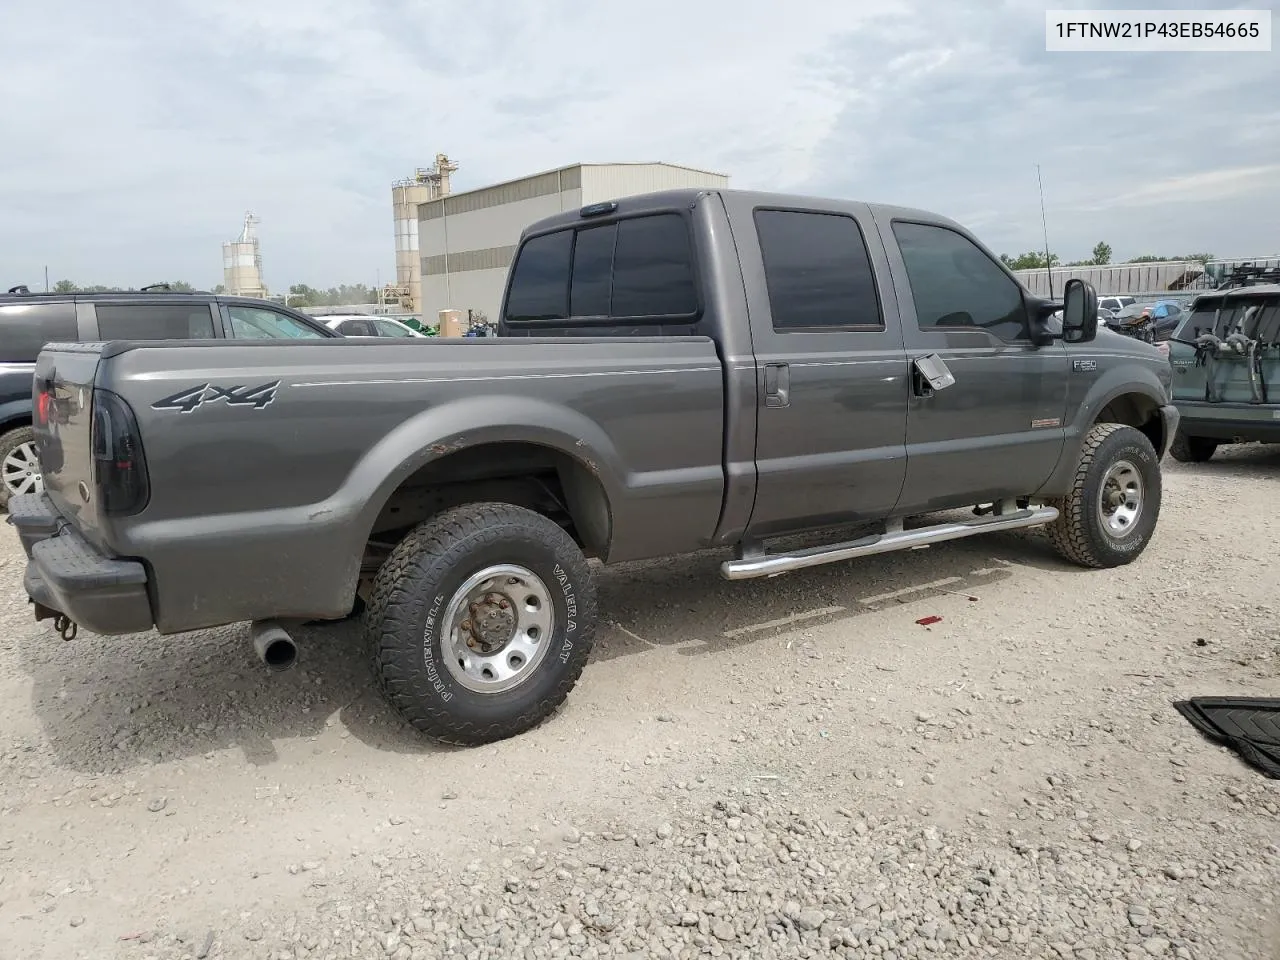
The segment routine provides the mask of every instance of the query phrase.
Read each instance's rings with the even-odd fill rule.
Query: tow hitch
[[[35,618],[37,622],[49,619],[53,619],[53,629],[60,635],[64,641],[74,640],[78,633],[78,624],[65,615],[32,599],[28,598],[33,605]]]

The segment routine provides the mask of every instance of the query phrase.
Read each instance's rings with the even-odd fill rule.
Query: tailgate
[[[33,426],[45,489],[58,511],[92,539],[98,525],[96,498],[92,496],[94,484],[92,457],[92,409],[93,385],[100,357],[101,344],[48,345],[38,356],[34,373]]]

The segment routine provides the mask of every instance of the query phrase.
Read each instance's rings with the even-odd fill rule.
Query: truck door
[[[868,208],[860,204],[807,206],[789,197],[785,205],[772,206],[744,197],[724,195],[746,284],[757,379],[756,494],[747,536],[755,538],[855,521],[884,519],[893,509],[905,478],[906,363],[894,292],[887,280],[888,266]]]
[[[894,218],[877,224],[885,242],[901,306],[904,338],[912,371],[907,420],[907,475],[897,513],[908,514],[971,504],[1035,491],[1050,477],[1064,448],[1069,359],[1061,342],[1038,347],[1031,344],[1025,291],[989,254],[964,233],[946,225]],[[915,360],[936,353],[955,382],[936,391],[914,368]]]

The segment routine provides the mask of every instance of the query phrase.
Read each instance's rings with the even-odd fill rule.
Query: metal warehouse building
[[[421,303],[417,305],[429,323],[444,309],[480,311],[496,323],[509,267],[521,232],[528,224],[547,216],[597,202],[661,190],[692,187],[721,188],[728,186],[728,176],[671,164],[655,163],[577,164],[480,189],[450,194],[418,205],[418,243],[421,260]]]

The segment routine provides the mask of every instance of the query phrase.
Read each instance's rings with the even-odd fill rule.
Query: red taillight
[[[51,396],[43,386],[37,396],[36,406],[38,423],[42,426],[48,426],[51,404]]]

